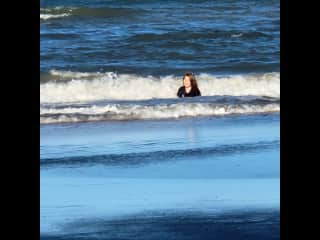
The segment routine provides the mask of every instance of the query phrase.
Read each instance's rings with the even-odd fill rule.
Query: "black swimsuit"
[[[197,88],[192,88],[190,92],[188,94],[185,90],[185,87],[183,86],[181,87],[180,87],[177,93],[177,96],[181,98],[182,97],[190,97],[201,96],[200,90]]]

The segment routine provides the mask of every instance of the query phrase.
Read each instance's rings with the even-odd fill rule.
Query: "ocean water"
[[[40,167],[40,230],[43,239],[242,239],[279,239],[280,184],[279,139],[279,113],[263,115],[185,118],[178,120],[102,121],[98,122],[58,124],[45,124],[41,126]]]
[[[280,115],[280,1],[221,0],[213,1],[197,1],[177,0],[173,1],[52,0],[40,2],[40,225],[41,239],[280,239],[279,219],[280,141],[279,127]],[[187,71],[193,72],[196,76],[202,97],[177,99],[176,93],[182,82],[182,76]]]
[[[172,74],[180,76],[184,71],[191,71],[197,73],[205,72],[210,74],[253,73],[279,72],[279,40],[280,34],[279,1],[271,0],[254,1],[246,0],[190,1],[189,0],[161,1],[152,0],[146,1],[102,1],[98,0],[82,1],[76,0],[50,1],[40,1],[41,72],[44,80],[52,69],[76,72],[117,72],[121,74],[130,74],[164,76]]]
[[[174,118],[203,115],[218,115],[240,113],[278,112],[280,107],[279,30],[279,1],[229,1],[223,0],[213,1],[66,1],[41,1],[40,16],[40,123],[49,123],[87,121]],[[204,98],[198,98],[191,101],[182,101],[176,100],[177,89],[182,85],[182,76],[188,70],[196,75],[200,89]],[[256,99],[242,99],[247,96],[254,96]],[[226,96],[216,100],[217,96]]]

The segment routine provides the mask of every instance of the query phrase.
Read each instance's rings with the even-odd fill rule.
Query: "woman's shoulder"
[[[186,87],[182,86],[178,89],[178,92],[185,92],[185,88]]]
[[[199,88],[195,88],[194,90],[194,94],[197,96],[201,96],[201,92],[200,92]]]
[[[178,97],[182,97],[185,93],[185,91],[184,86],[183,86],[179,88],[177,94]]]

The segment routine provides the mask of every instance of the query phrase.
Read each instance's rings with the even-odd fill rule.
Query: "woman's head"
[[[187,72],[189,73],[185,73],[183,77],[183,84],[186,88],[190,87],[194,88],[198,88],[196,79],[193,73]]]

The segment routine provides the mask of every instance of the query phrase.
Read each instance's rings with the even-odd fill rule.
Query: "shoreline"
[[[279,210],[267,210],[235,212],[220,214],[213,214],[202,212],[187,212],[165,213],[161,212],[145,213],[138,214],[112,220],[94,218],[70,223],[65,227],[70,231],[64,234],[58,233],[47,234],[43,233],[40,234],[40,239],[45,240],[53,240],[63,239],[67,240],[80,238],[93,239],[145,239],[152,240],[175,239],[180,240],[197,239],[202,240],[211,239],[209,240],[222,239],[252,240],[261,239],[280,239],[280,214]],[[72,231],[69,229],[78,229]]]

